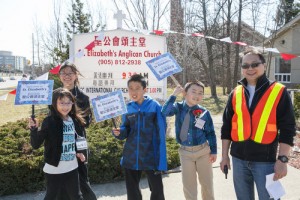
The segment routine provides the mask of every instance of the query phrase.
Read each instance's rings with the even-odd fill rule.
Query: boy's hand
[[[184,91],[185,90],[181,87],[183,86],[178,85],[174,90],[172,95],[175,96],[176,96]]]
[[[210,154],[210,158],[209,159],[211,163],[214,163],[215,162],[217,158],[217,154]]]
[[[83,153],[78,153],[76,154],[77,158],[78,158],[82,161],[80,162],[84,162],[85,161],[85,157]]]
[[[120,134],[120,129],[118,128],[113,128],[112,130],[114,135],[117,136],[121,135]]]
[[[37,128],[39,125],[39,123],[37,119],[35,117],[34,120],[30,117],[28,120],[28,128],[32,128],[30,129],[34,128]]]

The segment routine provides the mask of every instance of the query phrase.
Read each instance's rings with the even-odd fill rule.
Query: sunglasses
[[[246,63],[241,65],[242,69],[249,69],[251,65],[251,68],[255,68],[259,66],[261,64],[263,64],[261,62],[259,63],[246,64]]]

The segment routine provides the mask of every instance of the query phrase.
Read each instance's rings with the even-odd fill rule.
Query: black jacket
[[[88,127],[91,122],[92,116],[90,105],[89,98],[88,96],[84,94],[82,90],[80,90],[76,85],[71,91],[70,89],[71,93],[75,96],[76,101],[76,105],[83,111],[84,111],[84,118],[86,122],[85,128],[86,127]]]
[[[30,136],[30,140],[31,144],[34,149],[38,149],[43,143],[44,141],[44,161],[49,164],[57,167],[59,163],[62,151],[63,133],[63,121],[61,118],[52,116],[47,116],[42,123],[41,127],[39,130],[36,128],[31,130]],[[72,118],[74,123],[75,129],[78,135],[82,136],[86,135],[84,133],[84,129],[79,123],[76,119]],[[75,136],[76,138],[76,133]]]
[[[277,122],[277,128],[279,133],[277,137],[272,144],[262,144],[256,143],[249,139],[245,141],[241,142],[232,142],[230,151],[231,155],[240,159],[249,161],[264,162],[276,162],[276,157],[278,142],[287,144],[293,146],[293,138],[295,135],[295,120],[293,108],[290,97],[285,87],[276,110],[277,114],[276,118]],[[249,106],[249,93],[246,88],[247,84],[246,78],[238,82],[245,88],[245,95],[249,111],[251,115],[262,96],[270,86],[273,82],[268,79],[265,74],[259,78],[255,88],[255,92],[250,109]],[[231,140],[231,120],[234,113],[232,103],[233,90],[229,96],[228,100],[223,116],[223,125],[221,129],[221,139],[226,139]],[[251,120],[257,120],[256,118]]]

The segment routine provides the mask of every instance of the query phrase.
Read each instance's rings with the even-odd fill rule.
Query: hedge
[[[0,196],[6,195],[40,191],[45,189],[45,181],[43,171],[44,162],[43,159],[43,149],[42,147],[37,150],[33,150],[30,144],[30,133],[27,127],[27,120],[20,120],[12,123],[8,123],[0,127]],[[89,147],[90,151],[89,158],[89,177],[92,184],[96,184],[121,180],[125,178],[121,167],[120,166],[120,159],[124,142],[116,139],[111,135],[111,129],[112,125],[109,120],[104,122],[96,123],[93,122],[87,130]],[[177,150],[179,146],[173,138],[167,138],[168,167],[171,169],[180,165],[179,156]]]

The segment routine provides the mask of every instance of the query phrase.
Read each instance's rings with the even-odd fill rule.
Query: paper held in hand
[[[182,69],[171,54],[169,53],[165,53],[150,60],[146,62],[146,63],[155,76],[159,81],[169,76],[172,78],[176,85],[178,85],[179,84],[175,78],[171,76],[171,75],[182,71]]]
[[[122,91],[120,90],[116,90],[118,91],[113,92],[100,96],[97,97],[91,100],[92,102],[94,115],[97,122],[105,120],[116,117],[123,114],[127,113],[127,110],[125,102]]]
[[[19,81],[18,84],[16,91],[15,105],[32,104],[32,105],[43,104],[48,105],[52,104],[52,97],[54,80],[37,80],[31,81],[33,80],[29,81]]]

